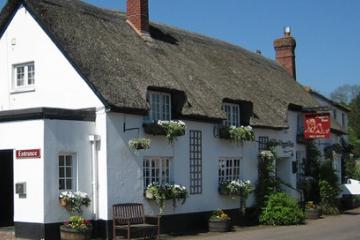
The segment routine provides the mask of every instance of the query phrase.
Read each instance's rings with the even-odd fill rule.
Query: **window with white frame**
[[[35,85],[35,67],[34,62],[30,62],[30,63],[19,64],[13,65],[13,88],[16,89],[31,87]]]
[[[144,158],[143,165],[143,171],[144,187],[147,187],[149,184],[154,183],[164,184],[167,183],[171,183],[171,165],[172,159],[168,157],[146,157],[148,158]]]
[[[240,126],[240,106],[239,104],[227,103],[223,103],[223,110],[225,111],[227,118],[224,122],[223,121],[224,126]]]
[[[171,95],[168,93],[149,91],[147,95],[147,100],[150,106],[150,109],[149,114],[146,118],[146,120],[152,121],[163,120],[171,120]]]
[[[230,181],[238,179],[240,179],[240,158],[221,158],[219,161],[219,182]]]
[[[59,154],[58,156],[59,176],[59,190],[70,190],[75,191],[76,189],[77,177],[77,166],[75,156],[74,154]]]

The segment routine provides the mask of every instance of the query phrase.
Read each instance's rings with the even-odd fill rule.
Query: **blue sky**
[[[287,25],[291,26],[293,35],[297,41],[296,57],[298,81],[304,85],[311,86],[322,93],[327,95],[338,86],[345,84],[360,84],[360,0],[355,0],[150,0],[150,18],[154,21],[200,33],[239,45],[251,51],[261,50],[264,56],[274,59],[274,52],[272,43],[275,38],[282,36],[283,32],[283,27]],[[106,8],[125,10],[125,0],[87,0],[85,1]],[[6,0],[0,0],[1,8]]]

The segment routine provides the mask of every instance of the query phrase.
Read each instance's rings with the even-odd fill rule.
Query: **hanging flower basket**
[[[176,184],[165,184],[151,183],[146,187],[144,195],[147,200],[155,200],[158,205],[160,210],[160,214],[164,214],[165,201],[170,200],[174,201],[173,202],[173,206],[175,209],[177,201],[178,201],[182,204],[184,204],[188,196],[188,192],[185,186],[180,185]]]
[[[129,144],[129,148],[134,150],[136,151],[141,150],[145,150],[150,148],[151,146],[151,140],[146,138],[136,138],[131,140],[130,140],[128,144]]]

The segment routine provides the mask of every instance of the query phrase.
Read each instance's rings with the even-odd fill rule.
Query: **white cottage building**
[[[276,165],[280,177],[294,188],[286,190],[297,197],[296,186],[297,175],[294,167],[305,151],[304,145],[297,142],[298,128],[304,109],[318,107],[318,103],[295,79],[295,41],[287,30],[285,36],[274,42],[278,63],[257,54],[224,42],[164,25],[149,23],[147,0],[128,0],[127,14],[112,10],[101,9],[76,0],[9,0],[0,15],[0,156],[2,193],[0,203],[2,225],[14,224],[16,236],[31,239],[58,239],[58,225],[68,217],[58,201],[59,192],[65,190],[83,191],[90,195],[93,205],[84,211],[86,216],[94,220],[97,234],[105,238],[111,238],[112,205],[117,203],[136,202],[144,203],[147,214],[158,214],[158,206],[144,198],[145,183],[156,181],[173,182],[186,186],[191,192],[186,202],[175,209],[168,205],[162,226],[166,230],[171,230],[171,223],[176,222],[177,227],[191,226],[194,222],[203,220],[208,212],[218,208],[237,209],[240,201],[219,195],[218,190],[219,178],[257,180],[257,164],[259,151],[270,138],[294,144],[290,147],[279,151],[282,158]],[[146,134],[143,128],[144,121],[179,119],[186,123],[186,133],[170,145],[165,137]],[[218,137],[217,130],[221,124],[236,125],[251,125],[254,129],[257,141],[238,144]],[[151,138],[152,144],[150,149],[136,153],[129,148],[128,141],[137,137]],[[15,189],[15,185],[24,189]]]

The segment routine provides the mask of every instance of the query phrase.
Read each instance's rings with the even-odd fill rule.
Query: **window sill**
[[[35,87],[30,87],[28,88],[24,88],[12,89],[10,92],[10,94],[19,94],[24,93],[35,92]]]

